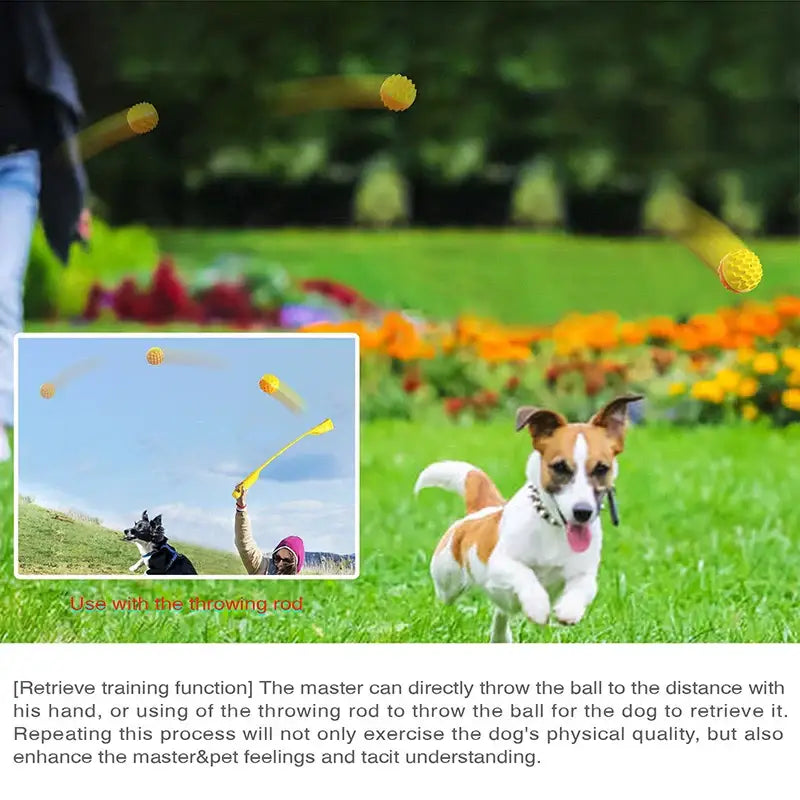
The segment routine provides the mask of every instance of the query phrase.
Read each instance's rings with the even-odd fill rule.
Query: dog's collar
[[[547,508],[538,489],[529,483],[529,496],[536,511],[543,520],[548,523],[557,527],[566,527],[566,522],[559,511],[560,520],[553,515]]]

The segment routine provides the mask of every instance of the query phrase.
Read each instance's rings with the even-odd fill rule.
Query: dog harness
[[[173,547],[168,544],[163,544],[160,548],[142,556],[142,557],[149,566],[149,560],[155,553],[165,549],[171,552],[171,558],[164,570],[166,572],[169,570],[176,560],[179,554]]]

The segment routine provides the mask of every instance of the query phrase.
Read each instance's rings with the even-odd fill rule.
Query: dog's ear
[[[523,406],[518,409],[516,413],[515,428],[517,433],[527,426],[530,432],[534,447],[543,440],[550,437],[557,429],[568,424],[566,419],[561,415],[555,412],[530,406]]]
[[[162,515],[158,514],[154,519],[150,521],[151,528],[157,528],[161,527],[162,523],[161,524],[162,516]]]
[[[144,510],[142,514],[142,521],[148,522],[149,521],[148,514],[147,510]]]
[[[591,418],[590,424],[605,429],[608,436],[614,441],[617,455],[623,451],[625,434],[628,418],[628,404],[644,399],[642,395],[623,395],[612,400]]]

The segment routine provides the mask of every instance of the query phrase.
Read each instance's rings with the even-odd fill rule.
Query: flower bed
[[[430,417],[465,422],[503,415],[509,419],[515,406],[523,402],[556,408],[573,418],[586,418],[612,395],[632,390],[645,394],[647,417],[682,423],[769,420],[779,425],[800,421],[800,297],[786,296],[770,304],[748,303],[679,321],[666,317],[626,322],[613,313],[571,314],[552,326],[509,326],[465,315],[451,324],[433,324],[396,311],[383,312],[351,288],[329,280],[290,281],[284,271],[259,269],[234,280],[219,278],[233,270],[207,273],[191,287],[180,278],[170,258],[163,258],[146,288],[127,278],[112,290],[93,285],[82,318],[136,321],[152,325],[169,323],[218,324],[241,329],[289,329],[307,332],[351,332],[359,335],[362,358],[362,417]]]
[[[623,321],[613,314],[571,315],[552,326],[507,326],[466,316],[447,326],[417,322],[397,312],[386,313],[380,326],[356,320],[303,326],[306,332],[354,332],[360,336],[362,356],[363,413],[367,417],[384,416],[417,417],[435,403],[449,419],[484,419],[497,413],[507,414],[521,401],[555,407],[578,418],[587,417],[598,405],[617,393],[633,390],[645,394],[648,416],[684,423],[768,419],[779,425],[800,421],[800,297],[783,297],[770,304],[746,303],[735,309],[723,309],[714,314],[699,314],[681,322],[665,317],[639,321]]]
[[[352,314],[372,314],[377,309],[356,291],[332,281],[312,280],[293,283],[282,269],[257,269],[233,279],[224,279],[221,274],[230,275],[230,269],[206,271],[191,285],[180,276],[172,259],[164,256],[160,261],[147,286],[140,286],[134,278],[125,278],[116,287],[106,288],[96,282],[91,286],[81,316],[84,321],[103,319],[126,322],[140,322],[151,326],[180,322],[202,325],[220,324],[239,329],[254,329],[296,328],[313,322],[336,320]]]

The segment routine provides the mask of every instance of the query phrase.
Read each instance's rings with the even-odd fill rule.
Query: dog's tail
[[[480,469],[466,462],[452,461],[442,461],[431,464],[420,473],[414,488],[415,495],[424,488],[437,487],[460,494],[464,499],[467,513],[472,513],[488,507],[504,505],[505,501],[492,480]]]

